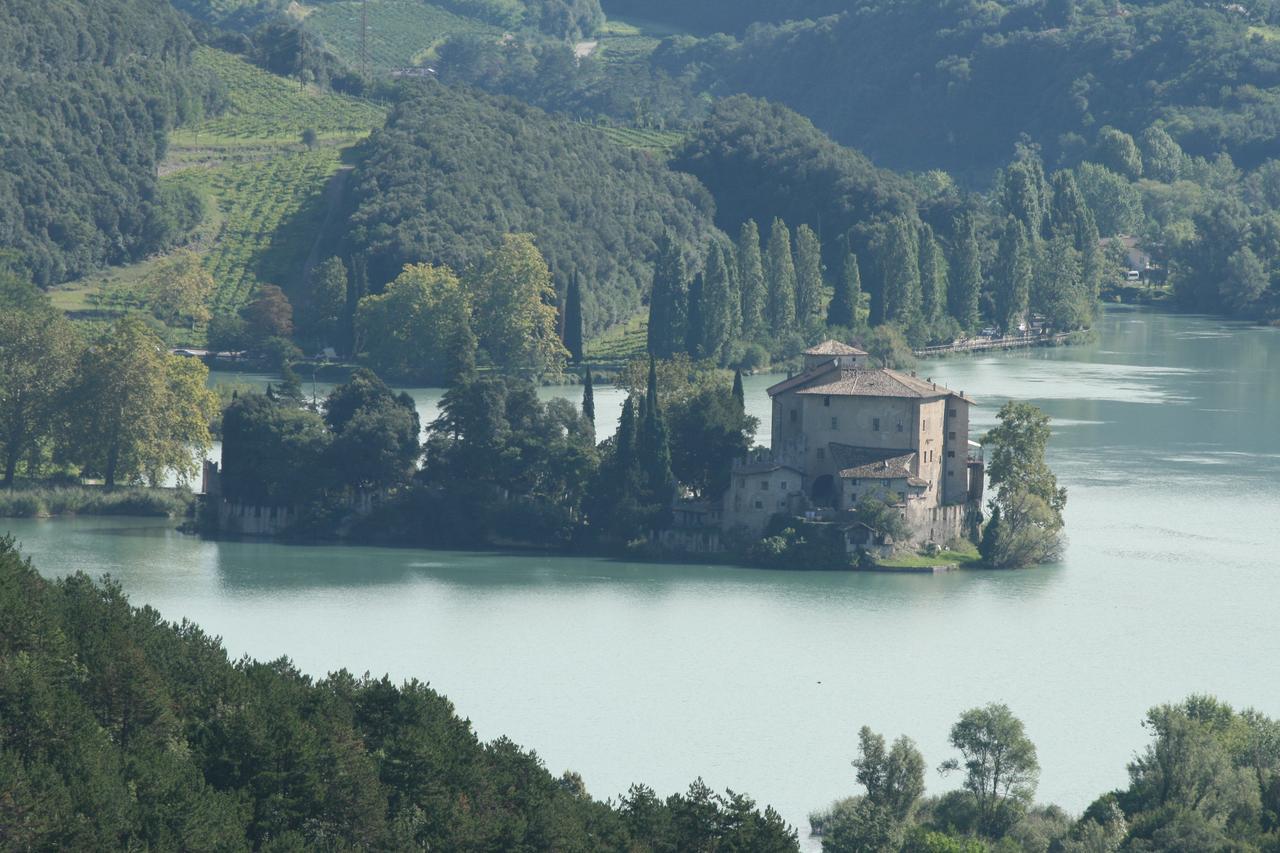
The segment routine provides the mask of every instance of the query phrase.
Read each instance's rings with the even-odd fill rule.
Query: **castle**
[[[984,476],[981,448],[969,441],[971,398],[908,373],[873,366],[867,352],[830,340],[804,352],[804,371],[767,389],[772,403],[771,450],[759,452],[735,466],[721,512],[721,530],[759,536],[775,513],[800,516],[810,520],[843,524],[850,549],[942,545],[962,537],[981,504]],[[874,541],[868,530],[860,529],[853,511],[862,498],[874,498],[898,510],[910,533],[910,542]]]

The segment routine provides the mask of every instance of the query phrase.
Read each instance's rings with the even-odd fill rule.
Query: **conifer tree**
[[[800,225],[796,232],[796,309],[798,326],[802,329],[807,328],[811,321],[821,316],[823,308],[824,295],[820,242],[815,232],[807,225]]]
[[[680,247],[669,233],[665,233],[659,243],[650,302],[650,312],[648,332],[648,348],[651,355],[658,358],[669,358],[683,349],[687,308],[687,287],[683,257]]]
[[[792,255],[790,233],[785,223],[780,219],[775,218],[771,230],[767,251],[768,293],[768,317],[770,331],[775,335],[787,334],[795,329],[796,289],[796,272]]]
[[[732,341],[741,338],[743,333],[741,277],[739,271],[736,251],[732,243],[721,245],[721,259],[726,270],[728,285],[727,313],[728,319],[728,329],[727,340]]]
[[[704,294],[705,284],[704,274],[700,272],[695,275],[689,289],[687,313],[685,328],[684,350],[691,358],[698,359],[705,357],[705,298]]]
[[[620,418],[615,440],[614,457],[619,473],[629,471],[638,462],[637,451],[637,403],[630,394],[625,401]]]
[[[906,328],[919,320],[921,312],[921,289],[918,241],[915,228],[906,217],[897,217],[889,223],[881,250],[880,265],[883,276],[882,288],[884,305],[883,320],[899,323]]]
[[[742,373],[740,369],[735,369],[734,380],[732,390],[732,395],[738,406],[740,411],[745,411],[745,391]]]
[[[952,267],[953,273],[948,295],[951,315],[965,331],[972,331],[978,327],[980,320],[979,305],[982,283],[980,252],[975,224],[972,214],[963,214],[957,221],[955,229],[955,255]]]
[[[579,273],[575,270],[571,276],[567,287],[564,317],[564,330],[563,341],[573,363],[581,363],[583,356],[583,322]]]
[[[596,414],[594,396],[594,386],[592,372],[588,365],[585,371],[582,411],[585,418],[594,424],[596,419]]]
[[[758,227],[754,220],[749,220],[741,226],[737,251],[738,269],[741,297],[741,335],[751,340],[765,333],[768,295],[761,251],[761,242]]]
[[[859,319],[858,309],[861,298],[861,277],[856,255],[848,253],[845,258],[841,276],[838,278],[832,300],[828,308],[827,325],[851,329],[857,328]]]
[[[922,315],[925,322],[933,324],[942,318],[946,310],[948,282],[947,262],[931,227],[925,222],[920,231],[919,259],[922,299]]]
[[[1032,265],[1030,244],[1026,230],[1018,220],[1010,216],[1006,221],[999,243],[999,248],[994,278],[996,313],[995,321],[1006,334],[1014,332],[1026,316],[1029,306]]]
[[[643,420],[641,424],[637,446],[640,467],[647,493],[647,503],[653,507],[652,526],[660,529],[670,524],[671,506],[675,496],[675,484],[671,466],[671,458],[667,428],[658,397],[655,361],[651,355],[649,369],[648,384],[643,406]]]
[[[724,249],[717,243],[713,243],[708,256],[702,303],[702,346],[701,357],[715,359],[718,363],[723,361],[729,344],[734,337],[731,305],[737,304],[737,294],[732,290],[731,271]]]

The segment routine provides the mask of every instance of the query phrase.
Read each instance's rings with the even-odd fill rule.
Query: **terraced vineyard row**
[[[341,165],[337,149],[320,149],[279,156],[267,162],[231,165],[200,174],[199,178],[207,181],[224,220],[214,244],[204,256],[204,263],[218,284],[213,306],[215,312],[236,310],[250,300],[254,287],[261,282],[286,285],[301,267],[324,217],[323,196],[328,179]]]
[[[350,139],[364,135],[385,121],[385,108],[361,99],[312,88],[303,89],[296,83],[266,72],[231,54],[203,47],[197,53],[196,64],[218,75],[228,92],[229,108],[221,115],[175,131],[171,137],[171,146],[179,150],[187,148],[211,148],[269,143],[297,144],[304,129],[314,129],[321,139]]]
[[[683,137],[679,132],[593,125],[587,125],[614,143],[631,148],[642,149],[666,156],[682,141]]]
[[[370,0],[367,7],[369,63],[371,72],[384,72],[388,69],[414,65],[430,57],[432,48],[448,37],[457,34],[471,34],[500,38],[502,29],[478,20],[461,16],[445,9],[419,0]],[[319,34],[335,53],[355,69],[361,64],[360,3],[352,0],[318,6],[306,19],[307,28]]]

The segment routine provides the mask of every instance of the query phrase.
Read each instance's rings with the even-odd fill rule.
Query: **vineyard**
[[[206,199],[206,217],[187,247],[197,251],[216,282],[213,312],[232,312],[247,304],[259,283],[275,283],[288,290],[297,280],[326,215],[325,190],[329,180],[341,166],[344,150],[384,122],[384,107],[360,99],[307,88],[252,66],[238,57],[208,48],[200,48],[196,62],[224,80],[230,107],[222,114],[171,133],[167,158],[161,168],[163,184],[189,186]],[[162,257],[104,270],[57,289],[51,295],[58,306],[86,323],[103,323],[127,313],[148,311],[149,295],[142,283]],[[172,343],[200,343],[203,333],[189,329],[170,329]],[[300,141],[303,129],[316,130],[319,144],[309,150]]]
[[[586,125],[612,142],[625,147],[648,151],[663,158],[669,157],[674,148],[682,141],[683,136],[680,132],[594,125]]]
[[[170,146],[177,155],[190,148],[220,148],[268,144],[296,144],[305,128],[314,130],[321,142],[349,140],[363,136],[384,122],[385,108],[358,98],[307,87],[257,68],[239,57],[202,46],[197,53],[196,65],[218,76],[224,82],[230,104],[223,114],[177,130],[170,136]]]
[[[434,47],[449,36],[461,34],[501,37],[502,29],[476,19],[465,17],[419,0],[370,0],[367,11],[369,68],[374,73],[417,64],[429,58]],[[318,6],[306,19],[307,28],[321,35],[331,50],[352,67],[359,68],[361,64],[360,3],[352,0]]]
[[[588,362],[602,367],[620,369],[635,359],[644,358],[647,351],[647,336],[648,324],[647,313],[640,313],[625,323],[610,328],[597,338],[586,343],[584,354]]]

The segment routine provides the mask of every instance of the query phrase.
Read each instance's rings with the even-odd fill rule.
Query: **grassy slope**
[[[172,133],[162,181],[191,185],[207,197],[209,212],[193,244],[216,281],[215,310],[233,310],[245,304],[258,281],[287,285],[299,272],[324,217],[323,195],[328,179],[340,168],[343,152],[384,121],[384,108],[363,100],[298,86],[225,53],[202,47],[196,63],[217,73],[226,83],[230,105],[223,114]],[[55,290],[53,297],[58,306],[88,321],[105,321],[132,310],[146,310],[147,295],[140,284],[159,259],[151,259],[134,265],[106,270]],[[321,144],[309,151],[299,142],[302,129],[315,129]],[[174,341],[199,342],[200,331],[174,330]]]

